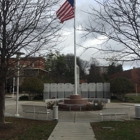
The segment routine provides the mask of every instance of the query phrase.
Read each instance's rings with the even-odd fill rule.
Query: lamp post
[[[16,101],[16,112],[15,116],[18,117],[19,116],[18,111],[18,106],[19,92],[19,72],[20,60],[20,56],[24,54],[25,53],[19,52],[16,53],[18,62],[17,67],[17,88]]]
[[[136,97],[137,95],[137,84],[135,84],[136,86]]]
[[[15,90],[14,92],[15,83],[15,77],[13,77],[13,97],[14,95]]]

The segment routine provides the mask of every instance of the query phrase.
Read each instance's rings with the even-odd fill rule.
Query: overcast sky
[[[92,36],[91,35],[86,38],[84,36],[84,32],[76,30],[76,43],[78,44],[76,50],[76,55],[83,59],[84,60],[90,61],[92,57],[93,58],[96,58],[102,66],[107,66],[109,62],[105,61],[104,59],[106,54],[103,53],[98,51],[99,50],[94,49],[96,47],[101,48],[102,45],[101,45],[104,41],[105,38],[103,36],[99,36],[99,37],[100,38],[96,39]],[[73,53],[74,55],[74,20],[72,19],[70,20],[66,21],[62,24],[64,24],[63,30],[65,37],[65,41],[59,45],[62,47],[64,47],[64,49],[60,52],[64,54]],[[83,25],[86,26],[85,22],[87,22],[89,17],[84,11],[90,10],[90,5],[95,6],[96,6],[96,3],[92,0],[76,0],[76,29],[80,29],[82,24]],[[123,68],[124,70],[131,69],[135,66],[136,67],[140,67],[138,61],[136,65],[136,63],[125,63],[123,64]],[[118,47],[118,44],[112,41],[111,40],[110,44]],[[60,6],[61,5],[65,2],[65,0],[61,0]],[[85,47],[86,49],[87,47],[91,47],[91,48],[85,51]],[[121,47],[120,45],[119,43],[119,47]],[[60,7],[59,5],[58,9]],[[94,48],[92,48],[93,46]]]

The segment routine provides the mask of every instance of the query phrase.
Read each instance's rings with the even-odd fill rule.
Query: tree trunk
[[[5,84],[1,78],[0,83],[0,123],[5,123],[4,113],[5,109]]]

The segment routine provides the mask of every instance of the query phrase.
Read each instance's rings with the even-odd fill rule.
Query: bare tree
[[[13,61],[10,61],[12,57],[20,51],[24,52],[26,54],[26,58],[33,55],[40,50],[40,52],[44,52],[44,50],[52,49],[56,46],[57,40],[60,36],[58,33],[59,29],[61,28],[59,23],[55,15],[55,10],[57,3],[58,5],[59,0],[0,0],[0,123],[4,123],[4,119],[5,99],[5,83],[6,77],[9,77],[8,73],[11,63],[15,64],[17,62]],[[10,75],[11,77],[11,72]]]
[[[90,7],[90,11],[87,11],[90,17],[88,22],[85,27],[83,27],[86,32],[86,36],[91,35],[99,39],[102,35],[105,39],[105,42],[101,48],[95,48],[106,53],[108,59],[112,59],[112,61],[133,61],[140,60],[140,0],[95,0],[96,4],[95,5]],[[106,44],[112,40],[116,42],[117,42],[117,46],[118,47],[114,46]],[[109,55],[110,52],[110,57]]]

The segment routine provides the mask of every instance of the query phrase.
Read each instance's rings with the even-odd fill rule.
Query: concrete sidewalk
[[[95,137],[94,133],[90,125],[90,123],[81,123],[65,122],[58,122],[58,123],[50,136],[48,140],[96,140]]]
[[[48,140],[96,140],[94,133],[90,125],[90,122],[99,122],[100,120],[100,119],[98,115],[98,111],[58,111],[58,123],[50,136]],[[6,108],[5,113],[6,116],[15,116],[16,110],[16,101],[12,98],[7,98],[5,104]],[[106,106],[106,108],[111,107],[130,107],[130,119],[134,119],[135,117],[135,104],[119,103],[108,103]],[[39,104],[43,105],[47,104],[43,102],[23,101],[19,101],[19,113],[22,118],[23,116],[21,115],[23,115],[21,107],[21,104]],[[53,111],[50,111],[49,120],[52,120],[53,116]],[[42,115],[40,115],[38,119],[43,120],[47,118]],[[106,121],[110,121],[110,117],[106,117]],[[31,117],[30,115],[29,117]]]
[[[59,121],[57,125],[54,130],[50,136],[48,140],[96,140],[95,135],[90,125],[90,122],[99,122],[100,120],[99,116],[98,115],[98,111],[59,111]],[[135,116],[134,108],[134,104],[130,104],[110,103],[109,105],[108,103],[106,107],[130,107],[130,119],[133,119]],[[110,117],[106,117],[106,121],[110,121]],[[122,119],[121,117],[120,119]]]

